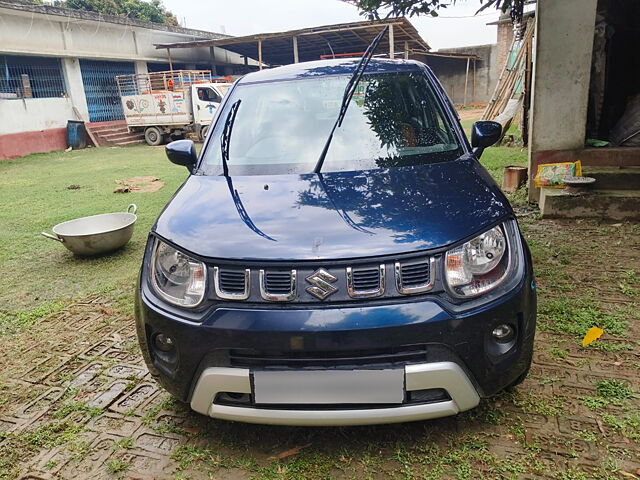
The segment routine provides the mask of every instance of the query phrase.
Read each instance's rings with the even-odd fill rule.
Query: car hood
[[[157,234],[189,252],[209,258],[272,260],[310,260],[366,257],[401,253],[443,247],[478,232],[511,212],[510,206],[491,177],[477,161],[469,156],[457,160],[418,166],[362,171],[336,172],[318,174],[247,176],[228,178],[221,176],[191,176],[176,194],[159,217],[154,229]]]

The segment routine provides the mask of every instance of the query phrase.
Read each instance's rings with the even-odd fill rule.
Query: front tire
[[[145,140],[148,145],[153,146],[158,146],[162,144],[164,139],[163,135],[159,128],[155,127],[148,127],[144,133]]]
[[[206,137],[209,129],[209,125],[205,125],[207,126],[202,126],[200,130],[200,139],[203,143],[206,139]]]

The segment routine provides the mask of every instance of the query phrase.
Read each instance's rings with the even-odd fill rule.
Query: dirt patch
[[[479,108],[470,108],[458,109],[457,112],[461,120],[473,120],[481,118],[484,111],[484,107]]]
[[[116,183],[120,185],[114,190],[114,193],[129,193],[131,192],[148,193],[156,192],[164,186],[164,183],[159,180],[159,178],[151,176],[138,176],[130,179],[120,180],[116,180]]]
[[[174,401],[150,377],[139,354],[132,317],[118,313],[110,298],[93,296],[49,316],[22,333],[0,339],[0,478],[155,478],[411,478],[504,479],[606,479],[639,477],[640,453],[640,343],[640,224],[602,225],[592,222],[566,222],[520,219],[536,263],[539,293],[539,325],[534,362],[528,379],[514,391],[483,401],[478,408],[454,417],[411,424],[349,428],[296,428],[249,425],[213,420],[194,413]],[[582,329],[600,325],[606,333],[588,348],[579,347]]]

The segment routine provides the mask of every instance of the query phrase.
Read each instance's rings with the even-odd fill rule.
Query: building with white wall
[[[597,176],[593,168],[616,167],[619,174],[632,172],[640,166],[640,147],[617,143],[614,133],[626,110],[633,106],[633,99],[640,97],[640,54],[637,48],[640,37],[640,3],[634,0],[538,0],[538,13],[536,17],[536,40],[534,56],[533,95],[530,114],[529,175],[529,199],[537,202],[542,192],[535,187],[534,178],[539,164],[580,161],[586,175]],[[589,145],[588,138],[611,142],[607,148],[595,148]],[[640,186],[634,176],[633,185],[625,185],[625,190],[633,190],[636,197],[640,198]],[[614,202],[601,193],[597,198],[602,205]],[[605,180],[600,177],[594,186],[606,185]],[[640,136],[640,131],[636,128],[636,136]],[[631,205],[625,196],[624,201]]]
[[[209,69],[225,76],[246,70],[245,59],[238,54],[216,47],[175,51],[169,52],[155,48],[154,44],[172,42],[226,38],[221,34],[145,22],[132,19],[42,5],[31,5],[18,0],[0,0],[0,159],[12,158],[28,154],[66,148],[66,125],[68,120],[82,120],[88,123],[123,119],[114,79],[114,75],[168,70],[170,62],[174,68]]]

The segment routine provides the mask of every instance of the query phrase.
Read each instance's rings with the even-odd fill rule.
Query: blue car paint
[[[463,153],[458,160],[399,168],[315,174],[232,177],[204,176],[198,166],[165,208],[153,228],[153,234],[200,258],[273,262],[278,260],[305,261],[366,257],[438,249],[460,243],[514,215],[506,198],[473,154],[448,97],[427,66],[416,62],[371,60],[367,73],[422,71],[435,88],[448,119],[458,137]],[[525,375],[531,360],[535,328],[536,298],[530,253],[525,243],[518,285],[474,307],[461,310],[436,295],[429,299],[408,297],[389,304],[366,303],[339,307],[295,308],[279,305],[211,304],[201,311],[188,311],[163,303],[147,284],[152,237],[148,244],[136,296],[136,324],[145,360],[154,376],[175,396],[187,402],[200,372],[208,366],[221,364],[217,354],[231,348],[254,348],[285,352],[295,348],[310,352],[351,350],[427,342],[434,360],[452,359],[469,373],[481,396],[494,394]],[[293,65],[252,73],[235,82],[231,89],[250,83],[293,80],[315,76],[351,74],[356,60],[336,60]],[[504,355],[493,356],[487,347],[492,327],[503,321],[512,321],[520,330],[516,346]],[[147,340],[153,331],[163,331],[175,339],[180,357],[176,365],[153,360]],[[372,208],[370,199],[383,183],[387,191],[380,199],[380,208]],[[213,125],[218,121],[229,93],[216,113]],[[350,185],[347,194],[336,185]]]
[[[223,176],[191,176],[176,195],[159,218],[154,230],[161,237],[200,257],[209,258],[266,260],[306,260],[352,258],[394,254],[443,247],[479,232],[511,214],[511,208],[497,186],[474,157],[467,156],[458,160],[417,166],[366,171],[332,172],[322,174],[322,183],[317,174],[248,176],[233,177],[232,184],[242,205],[241,209]]]

